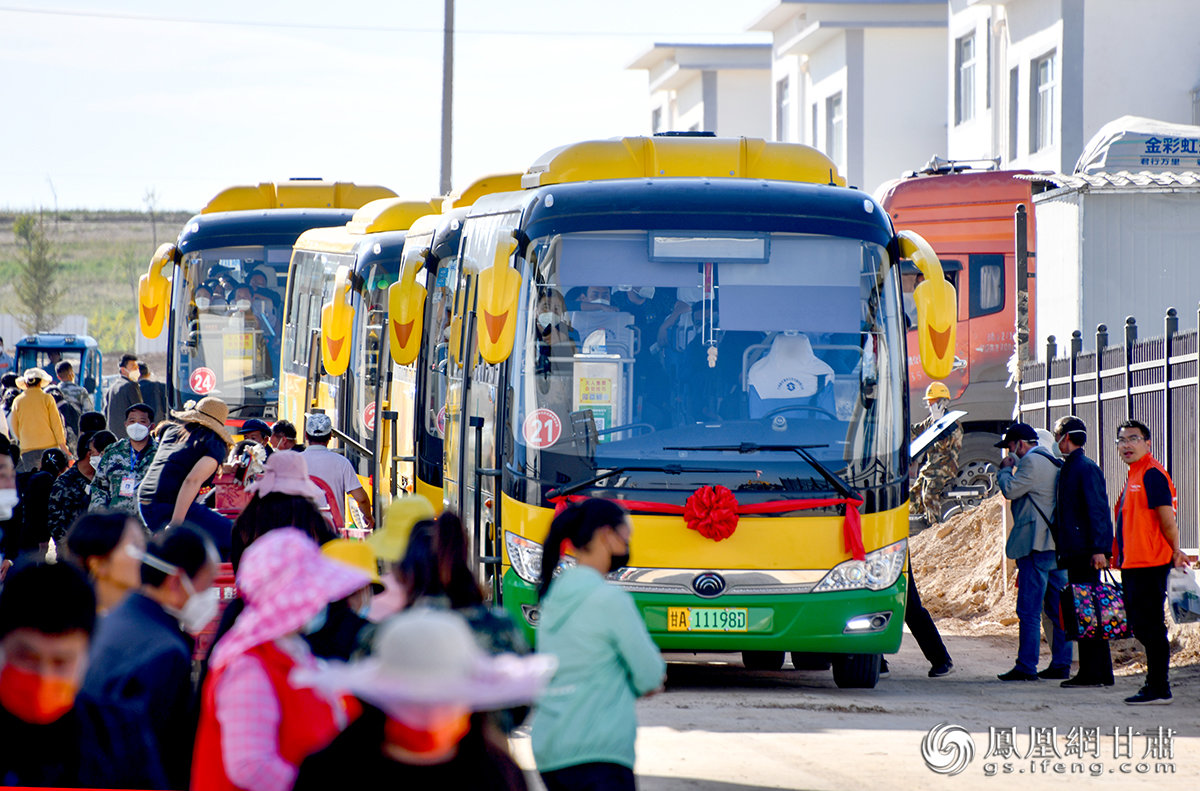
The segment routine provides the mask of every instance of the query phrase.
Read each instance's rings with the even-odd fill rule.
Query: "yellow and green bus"
[[[945,377],[954,359],[955,295],[930,247],[912,233],[897,234],[877,201],[844,185],[831,160],[808,146],[697,135],[583,142],[548,152],[525,173],[521,190],[481,196],[463,219],[457,256],[445,256],[430,273],[445,314],[426,315],[426,339],[444,347],[443,503],[463,514],[483,579],[533,637],[543,541],[556,508],[576,497],[612,498],[631,513],[633,557],[612,579],[632,593],[654,639],[663,650],[742,652],[748,664],[776,667],[790,650],[797,665],[829,660],[839,687],[873,687],[882,655],[899,649],[905,600],[908,523],[908,429],[906,344],[899,261],[911,258],[926,276],[917,293],[921,358],[933,378]],[[413,288],[400,279],[397,300]]]
[[[274,418],[279,396],[283,293],[293,242],[310,228],[347,223],[355,210],[372,200],[395,195],[384,187],[306,179],[295,179],[283,182],[231,187],[219,193],[185,224],[176,241],[160,245],[139,285],[139,326],[144,337],[155,338],[167,329],[167,404],[174,410],[207,395],[221,397],[229,406],[232,425],[252,417]]]
[[[380,500],[374,460],[378,450],[390,454],[390,435],[384,434],[379,447],[379,406],[389,391],[390,366],[386,363],[387,304],[388,290],[397,280],[407,230],[418,219],[439,209],[441,201],[408,201],[393,197],[372,201],[357,211],[347,224],[308,230],[295,241],[289,268],[283,314],[279,416],[290,421],[303,433],[305,415],[320,411],[330,416],[337,437],[332,444],[354,465],[374,504]],[[408,389],[407,402],[411,404],[413,384],[411,377],[397,386]],[[357,506],[347,503],[343,512],[353,516]]]

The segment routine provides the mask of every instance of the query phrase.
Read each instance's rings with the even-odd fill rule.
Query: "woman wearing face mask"
[[[202,691],[200,718],[192,764],[191,787],[199,789],[254,789],[258,791],[284,791],[292,787],[301,760],[326,746],[359,712],[350,699],[294,687],[289,677],[296,668],[315,668],[318,662],[300,635],[320,629],[328,603],[345,598],[370,581],[366,574],[324,557],[316,544],[299,530],[281,527],[257,539],[243,554],[235,581],[246,606],[234,625],[215,645]]]
[[[60,555],[64,555],[86,572],[95,589],[98,613],[106,614],[141,584],[140,564],[135,555],[146,547],[146,537],[144,529],[138,521],[125,514],[104,512],[85,514],[76,520],[65,537],[65,552],[60,548]]]
[[[553,658],[543,656],[489,656],[478,647],[466,622],[457,614],[442,610],[418,608],[398,614],[379,627],[372,656],[354,663],[295,674],[294,681],[330,691],[347,689],[363,703],[363,715],[326,748],[303,762],[295,785],[296,791],[335,788],[345,785],[347,769],[379,788],[468,789],[475,791],[514,791],[527,788],[520,770],[508,754],[504,738],[491,738],[479,712],[530,703],[554,670]]]
[[[357,652],[369,649],[376,625],[367,619],[374,595],[385,591],[378,573],[378,563],[374,550],[361,540],[338,538],[324,543],[320,549],[325,557],[368,574],[369,582],[348,596],[329,605],[322,628],[304,636],[313,653],[320,658],[347,661]]]
[[[46,515],[47,528],[57,544],[61,542],[67,530],[77,517],[86,512],[90,503],[90,484],[95,476],[96,468],[105,449],[116,442],[116,437],[112,432],[105,430],[82,436],[77,444],[78,460],[74,466],[57,478],[50,490]]]
[[[666,667],[629,593],[605,582],[605,576],[629,563],[631,529],[624,511],[612,501],[593,498],[567,507],[554,518],[544,544],[539,594],[541,603],[537,651],[557,657],[558,669],[545,694],[537,701],[532,727],[532,745],[537,767],[548,790],[589,788],[634,789],[635,700],[662,687]],[[556,575],[565,545],[573,548],[575,562]]]
[[[394,571],[405,599],[405,609],[423,608],[452,609],[466,619],[480,648],[492,655],[511,653],[521,655],[529,653],[529,647],[506,610],[488,605],[470,566],[468,540],[460,519],[453,512],[445,511],[434,521],[422,521],[413,526],[404,555]],[[489,719],[506,734],[518,727],[528,715],[528,710],[523,707],[489,712]]]
[[[171,790],[188,788],[192,747],[195,736],[196,709],[191,667],[194,636],[214,618],[218,607],[218,590],[212,586],[220,568],[215,547],[206,535],[186,525],[167,529],[152,537],[144,551],[131,546],[126,553],[140,564],[141,586],[98,623],[89,656],[89,668],[81,689],[95,700],[131,703],[145,714],[144,728],[152,735]]]

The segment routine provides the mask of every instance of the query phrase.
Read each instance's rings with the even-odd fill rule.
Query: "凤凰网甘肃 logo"
[[[968,731],[963,727],[943,722],[930,729],[922,740],[921,747],[922,756],[929,769],[937,773],[951,776],[961,773],[974,758],[975,745]]]

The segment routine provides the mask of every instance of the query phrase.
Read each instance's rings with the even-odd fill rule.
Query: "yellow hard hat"
[[[951,400],[951,395],[949,389],[943,382],[935,381],[930,384],[925,391],[924,400],[928,402],[934,401],[940,399],[944,399]]]
[[[428,499],[421,495],[412,494],[395,499],[387,508],[382,529],[377,529],[368,539],[368,543],[380,559],[392,563],[398,562],[404,554],[412,528],[419,521],[435,519],[437,514],[433,506]]]
[[[375,553],[365,542],[353,539],[339,538],[326,542],[321,548],[323,554],[328,558],[367,573],[371,580],[372,589],[376,593],[383,593],[384,587],[378,573],[378,565]]]

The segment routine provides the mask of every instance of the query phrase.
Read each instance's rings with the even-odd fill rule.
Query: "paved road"
[[[1181,786],[1200,777],[1200,665],[1173,669],[1175,702],[1169,706],[1130,707],[1121,701],[1140,687],[1141,676],[1119,677],[1113,689],[1063,690],[1054,682],[999,682],[994,675],[1011,667],[1014,646],[1010,640],[991,637],[946,637],[957,670],[945,679],[927,679],[928,665],[907,633],[900,653],[891,660],[892,674],[874,690],[838,690],[829,672],[750,672],[732,655],[669,656],[668,691],[639,703],[638,776],[642,791],[885,788],[1062,788],[1064,783],[1127,788]],[[922,742],[933,727],[944,722],[967,729],[974,755],[961,772],[951,777],[933,772],[922,757]],[[1099,759],[1085,742],[1082,756],[1069,754],[1068,737],[1073,728],[1080,735],[1098,734]],[[1014,757],[985,756],[993,739],[1003,751],[1002,734],[1016,728]],[[520,734],[512,743],[519,764],[533,768],[528,739]],[[930,749],[933,762],[945,765],[953,761],[954,746]],[[1161,762],[1145,756],[1148,746],[1174,751]],[[1030,762],[1031,730],[1039,743]],[[1158,738],[1160,728],[1177,731],[1168,739]]]

